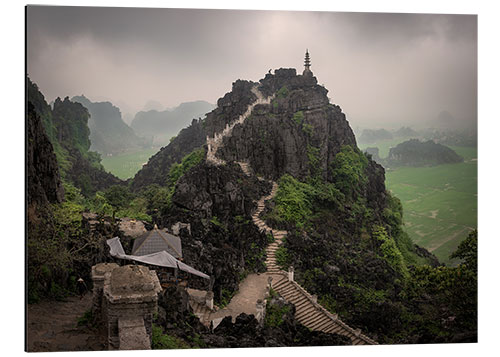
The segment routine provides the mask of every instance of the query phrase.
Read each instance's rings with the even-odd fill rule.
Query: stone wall
[[[94,301],[93,310],[97,312],[106,328],[109,349],[134,349],[139,350],[150,349],[151,345],[153,316],[158,311],[158,294],[161,288],[156,272],[151,270],[144,266],[136,265],[128,265],[120,267],[115,264],[104,264],[95,265],[92,270],[92,275],[94,282]]]

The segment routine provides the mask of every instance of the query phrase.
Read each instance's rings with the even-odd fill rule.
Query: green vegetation
[[[142,167],[147,162],[149,158],[157,152],[157,149],[146,149],[138,151],[110,156],[103,157],[101,162],[104,168],[109,172],[121,179],[125,180],[133,177]]]
[[[291,224],[299,228],[304,228],[310,224],[310,218],[313,217],[313,202],[318,202],[323,207],[341,207],[340,203],[343,198],[343,194],[336,188],[334,184],[323,182],[322,180],[312,179],[307,182],[302,182],[285,173],[279,181],[279,188],[275,198],[274,197],[275,206],[271,213],[266,217],[276,222]]]
[[[86,311],[85,312],[82,316],[77,319],[77,326],[84,326],[93,327],[94,325],[95,318],[94,317],[91,309],[90,309]]]
[[[286,86],[282,86],[278,91],[276,94],[276,97],[279,98],[284,98],[288,96],[289,92],[288,88]]]
[[[373,238],[380,243],[379,249],[380,253],[383,258],[392,268],[403,276],[407,276],[408,272],[402,255],[393,238],[389,236],[384,228],[380,226],[376,226],[372,233]]]
[[[204,149],[198,149],[188,154],[182,159],[180,163],[174,164],[170,168],[168,176],[166,180],[166,186],[161,186],[156,184],[152,184],[142,190],[136,199],[130,203],[128,210],[118,211],[128,214],[132,213],[137,217],[147,212],[148,216],[166,214],[172,203],[172,197],[175,191],[175,187],[178,181],[183,175],[202,161],[204,157]]]
[[[113,220],[117,211],[124,208],[128,205],[131,200],[132,196],[128,189],[126,187],[118,185],[114,185],[107,189],[104,193],[104,197],[108,204],[112,207],[113,211]]]
[[[302,125],[302,129],[309,137],[312,136],[312,135],[314,128],[312,125],[307,123],[303,123]]]
[[[320,153],[320,149],[311,145],[307,145],[307,152],[309,168],[312,177],[318,178],[321,173],[321,169],[320,165],[321,159],[319,153]]]
[[[256,243],[252,242],[250,245],[250,249],[247,250],[245,260],[245,267],[247,271],[257,271],[261,263],[264,259],[265,254],[265,250],[259,247]]]
[[[396,170],[386,171],[386,186],[395,195],[401,199],[405,214],[404,220],[406,232],[416,244],[423,246],[432,252],[443,262],[447,264],[456,264],[457,260],[448,258],[450,254],[467,235],[470,231],[477,227],[477,160],[477,150],[473,148],[452,147],[458,154],[464,157],[465,162],[456,164],[449,164],[432,167],[410,168],[400,168]]]
[[[292,120],[296,125],[301,126],[303,122],[304,118],[304,115],[302,111],[299,111],[293,114]]]
[[[310,185],[301,182],[287,174],[282,176],[279,182],[279,188],[275,198],[276,206],[271,214],[274,219],[283,222],[289,222],[294,224],[298,227],[304,227],[308,218],[312,215],[312,205],[311,198],[314,194],[314,188]]]
[[[365,170],[368,164],[368,160],[364,154],[359,150],[350,146],[343,146],[340,151],[336,156],[330,168],[333,180],[336,184],[336,186],[344,195],[352,197],[362,192],[363,188],[367,183],[367,178],[365,174]]]
[[[386,183],[387,189],[400,199],[404,210],[404,230],[413,242],[424,247],[436,255],[441,262],[450,265],[457,264],[457,259],[449,257],[466,235],[477,227],[477,147],[448,146],[464,159],[463,163],[441,165],[432,167],[404,167],[386,171]],[[369,146],[378,146],[381,158],[387,157],[390,148],[406,140],[405,138],[396,138],[389,140],[381,140],[374,144],[361,144],[360,148],[365,148]]]
[[[164,333],[162,327],[161,327],[153,323],[152,330],[152,349],[182,349],[191,348],[188,344],[178,337],[169,335]]]
[[[266,312],[264,320],[264,327],[269,328],[275,328],[281,326],[283,322],[283,317],[291,311],[289,305],[280,306],[278,303],[270,303],[272,298],[269,296],[266,307]]]
[[[221,298],[219,303],[216,303],[216,305],[220,308],[218,309],[222,309],[227,306],[230,302],[232,298],[237,292],[235,291],[231,291],[224,288],[222,288],[221,291]]]
[[[96,191],[110,185],[120,183],[117,178],[105,172],[100,162],[102,157],[96,152],[90,151],[90,132],[88,124],[89,118],[89,112],[82,104],[70,101],[68,97],[63,100],[57,98],[53,105],[53,109],[47,104],[43,95],[35,84],[27,78],[28,100],[34,107],[36,112],[41,118],[48,137],[53,146],[59,168],[59,172],[63,182],[67,182],[81,189],[82,194],[87,197],[94,195]]]
[[[176,184],[180,177],[184,175],[188,171],[192,168],[200,163],[204,158],[205,154],[204,149],[199,149],[194,151],[187,155],[182,159],[180,164],[173,164],[170,170],[167,182],[168,187],[175,187]]]
[[[462,263],[455,268],[447,267],[432,268],[428,266],[421,266],[414,269],[411,274],[407,287],[404,292],[404,297],[418,306],[421,316],[415,317],[410,323],[420,324],[425,331],[442,336],[453,335],[456,330],[463,331],[477,331],[477,231],[473,231],[468,236],[458,247],[452,256],[459,259]],[[446,326],[443,330],[443,320]]]
[[[284,270],[287,270],[290,264],[290,258],[287,251],[287,248],[283,246],[279,246],[276,251],[275,253],[276,263],[278,266]]]

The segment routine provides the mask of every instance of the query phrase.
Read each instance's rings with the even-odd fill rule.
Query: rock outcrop
[[[194,150],[203,146],[206,141],[206,129],[203,121],[194,119],[190,126],[181,130],[179,134],[172,140],[170,144],[163,148],[149,159],[148,163],[136,174],[131,184],[131,188],[137,191],[152,184],[165,185],[168,174],[172,165],[181,161],[182,158]]]
[[[80,103],[89,110],[90,116],[88,123],[90,131],[91,150],[96,151],[102,154],[117,154],[132,149],[136,150],[146,145],[146,140],[137,136],[132,129],[123,121],[120,109],[109,102],[93,102],[83,96],[76,96],[71,98],[71,101]]]
[[[90,132],[88,125],[89,115],[87,109],[80,104],[70,101],[68,97],[63,100],[57,98],[54,103],[53,110],[47,103],[43,95],[37,86],[27,77],[28,100],[33,106],[33,110],[41,119],[47,136],[53,147],[57,160],[60,176],[81,190],[85,196],[90,196],[98,190],[102,190],[112,185],[123,184],[121,180],[104,170],[100,163],[100,155],[89,150],[91,143],[89,138]],[[46,158],[50,161],[50,155]]]
[[[317,85],[315,77],[296,75],[295,69],[278,69],[274,75],[268,74],[260,82],[259,90],[266,96],[275,95],[270,105],[257,105],[251,116],[242,125],[238,125],[234,128],[231,136],[225,138],[219,156],[226,161],[248,161],[256,173],[270,179],[276,179],[287,173],[301,180],[319,168],[324,179],[328,178],[328,167],[342,146],[347,145],[356,146],[355,137],[344,115],[338,106],[330,104],[327,95],[328,91],[324,87]],[[219,102],[225,109],[226,99]],[[248,85],[237,93],[248,91]],[[253,95],[247,94],[249,98],[255,99]],[[242,109],[236,109],[238,114]],[[247,100],[242,102],[248,104]]]
[[[27,130],[27,158],[28,196],[28,205],[34,203],[40,205],[44,205],[48,203],[61,202],[64,197],[64,190],[60,178],[57,160],[53,150],[53,147],[45,132],[43,124],[32,103],[28,101]]]
[[[415,167],[424,166],[431,166],[452,163],[456,163],[463,162],[464,159],[451,149],[443,145],[430,141],[423,142],[417,139],[411,139],[399,144],[395,147],[390,149],[388,157],[385,164],[390,167],[405,166],[411,166]]]

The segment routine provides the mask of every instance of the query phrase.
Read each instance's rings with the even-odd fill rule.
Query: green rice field
[[[155,154],[159,149],[145,149],[140,151],[111,156],[103,157],[101,162],[105,169],[121,179],[125,180],[133,177],[141,169],[143,164],[147,162],[151,156]]]
[[[393,194],[401,200],[403,206],[405,229],[415,243],[426,248],[437,256],[442,263],[451,264],[456,263],[448,259],[450,255],[471,230],[477,228],[477,148],[449,146],[465,159],[463,163],[418,168],[406,167],[386,171],[386,186]],[[389,148],[398,143],[391,141],[378,146],[382,157],[387,156]]]

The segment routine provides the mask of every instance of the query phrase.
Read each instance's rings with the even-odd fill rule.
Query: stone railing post
[[[206,295],[205,296],[205,303],[207,307],[211,310],[215,309],[214,308],[214,293],[211,291],[207,291]]]
[[[294,267],[292,266],[290,266],[288,270],[288,280],[292,282],[294,281]]]
[[[265,304],[266,306],[265,300],[259,299],[258,299],[256,303],[256,318],[260,326],[261,325],[262,325],[264,321],[265,315]]]
[[[271,295],[270,294],[271,288],[272,290],[272,284],[273,278],[274,277],[270,276],[268,278],[267,292],[267,296]]]

